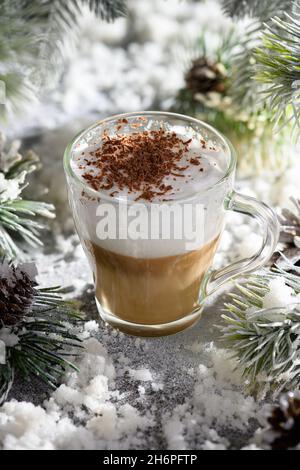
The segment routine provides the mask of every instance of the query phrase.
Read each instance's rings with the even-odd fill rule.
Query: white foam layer
[[[125,190],[117,193],[115,197],[104,198],[97,200],[82,192],[82,187],[77,197],[79,201],[75,208],[76,214],[76,224],[81,237],[89,240],[105,249],[127,256],[142,258],[154,258],[181,254],[194,249],[199,249],[220,235],[224,224],[223,200],[228,190],[230,183],[218,187],[212,191],[204,192],[212,187],[221,179],[225,172],[224,153],[208,143],[205,149],[200,141],[192,141],[188,152],[184,154],[178,166],[187,167],[184,171],[179,171],[184,177],[178,177],[171,175],[165,177],[163,183],[167,185],[172,185],[173,189],[163,196],[156,196],[151,202],[139,200],[137,205],[138,193],[130,193]],[[73,169],[80,178],[84,173],[84,169],[79,168],[94,148],[89,146],[83,151],[82,147],[74,155],[72,162]],[[159,211],[163,205],[171,208],[171,214],[169,222],[167,212],[162,211],[158,220],[149,216],[154,207]],[[164,234],[169,223],[169,238],[163,239]],[[200,164],[196,165],[190,163],[191,158],[198,159]],[[108,234],[108,226],[103,222],[105,218],[109,227],[117,228]],[[107,192],[108,197],[117,188],[110,188]],[[134,234],[134,228],[139,232]],[[165,223],[162,228],[162,219]],[[187,140],[186,135],[182,140]],[[125,199],[129,204],[124,204]],[[135,218],[133,214],[137,210]],[[168,202],[162,200],[167,198]],[[144,209],[139,210],[142,205]]]
[[[161,214],[164,221],[164,227],[155,221],[149,222],[149,216],[150,206],[145,206],[148,213],[140,212],[137,217],[131,217],[131,206],[126,209],[122,208],[123,215],[120,220],[125,220],[124,213],[128,212],[128,225],[119,223],[120,207],[113,207],[116,216],[112,215],[106,204],[101,204],[101,216],[97,215],[99,206],[97,202],[81,200],[80,206],[77,208],[78,220],[76,224],[79,232],[84,240],[89,240],[103,248],[122,255],[140,258],[154,258],[177,255],[202,248],[206,244],[218,237],[222,231],[224,219],[220,206],[211,211],[199,203],[191,205],[191,211],[183,215],[184,208],[181,212],[171,210],[171,221],[167,220],[167,212]],[[107,235],[107,224],[114,229]],[[111,235],[114,230],[116,226],[116,234]],[[152,236],[153,232],[159,236]],[[168,237],[168,228],[171,235]],[[198,219],[195,212],[199,213]],[[120,235],[120,228],[123,235]]]
[[[207,143],[205,149],[200,140],[193,139],[189,146],[189,150],[185,152],[177,166],[185,169],[177,172],[180,176],[168,175],[161,182],[167,186],[172,186],[172,189],[165,194],[153,196],[152,202],[159,202],[163,200],[179,200],[187,198],[214,185],[221,179],[225,172],[224,165],[224,155],[222,150],[218,149],[211,143]],[[89,162],[88,172],[96,176],[101,172],[95,164],[99,158],[91,156],[91,152],[99,148],[99,144],[88,146],[84,149],[81,147],[74,151],[71,163],[72,169],[86,185],[86,181],[83,176],[86,172],[86,163]],[[115,193],[115,198],[127,198],[130,200],[135,200],[140,196],[141,192],[130,192],[125,189],[121,190],[115,185],[107,191],[107,195]],[[176,133],[183,141],[189,140],[189,135],[185,136]],[[191,159],[196,160],[199,164],[190,164]],[[159,187],[156,191],[159,192]]]

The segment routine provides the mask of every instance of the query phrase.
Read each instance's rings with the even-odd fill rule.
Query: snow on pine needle
[[[279,219],[280,220],[281,228],[280,241],[288,245],[294,246],[300,250],[300,199],[291,198],[291,202],[293,206],[292,210],[286,208],[282,210],[281,215]]]
[[[289,269],[275,268],[271,271],[267,271],[257,275],[250,275],[241,283],[236,284],[237,292],[229,294],[230,300],[225,306],[225,312],[222,316],[226,324],[220,327],[223,341],[236,359],[243,371],[244,377],[250,382],[250,387],[259,389],[267,384],[277,393],[283,389],[291,389],[299,387],[300,381],[300,268],[291,264]]]
[[[28,1],[10,0],[0,2],[0,80],[6,89],[5,103],[0,104],[0,119],[9,117],[13,118],[17,110],[28,108],[37,102],[37,98],[41,98],[45,91],[53,90],[61,78],[64,68],[64,64],[68,57],[67,51],[75,44],[77,26],[85,10],[89,10],[100,19],[111,21],[125,14],[126,6],[124,0],[40,0]]]
[[[74,303],[63,299],[63,292],[59,287],[40,288],[35,281],[36,272],[35,265],[27,264],[16,266],[3,260],[0,266],[0,403],[4,402],[12,385],[16,374],[20,375],[27,379],[34,375],[38,377],[50,386],[54,388],[58,385],[60,378],[68,367],[75,368],[67,358],[80,350],[80,339],[71,332],[73,326],[81,322],[82,318]]]
[[[28,200],[23,198],[23,191],[28,185],[27,179],[28,175],[36,170],[39,164],[39,159],[37,155],[30,151],[24,156],[19,153],[20,141],[13,141],[10,146],[6,146],[6,139],[4,134],[0,134],[0,254],[10,259],[20,258],[24,255],[23,251],[24,243],[32,247],[35,247],[43,244],[40,238],[40,232],[45,228],[45,224],[35,218],[39,217],[46,218],[54,218],[54,205],[42,202]]]

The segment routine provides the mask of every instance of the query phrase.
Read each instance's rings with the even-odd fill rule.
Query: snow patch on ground
[[[0,410],[0,441],[2,449],[6,450],[15,449],[33,449],[37,450],[56,449],[102,449],[135,448],[141,443],[141,433],[153,425],[151,415],[141,415],[139,411],[128,403],[123,403],[121,395],[114,390],[115,368],[105,349],[96,338],[90,338],[84,341],[85,352],[75,363],[79,370],[68,373],[64,382],[44,403],[43,407],[26,402],[18,402],[14,400],[5,403]],[[94,330],[93,322],[88,322],[85,327],[85,331]]]
[[[196,371],[196,378],[193,396],[188,398],[184,403],[177,406],[172,414],[165,417],[164,430],[169,449],[187,449],[191,448],[189,444],[198,436],[198,448],[205,450],[214,450],[225,449],[230,446],[230,442],[225,436],[224,430],[233,430],[243,432],[247,427],[251,419],[255,419],[258,407],[253,397],[245,395],[241,392],[244,382],[240,374],[234,370],[237,364],[229,357],[228,353],[211,345],[207,346],[211,362],[209,366],[200,363]]]

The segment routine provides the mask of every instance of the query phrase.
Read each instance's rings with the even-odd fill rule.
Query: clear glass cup
[[[76,228],[94,274],[97,307],[101,318],[113,326],[129,334],[144,336],[160,336],[178,332],[194,324],[200,318],[206,298],[229,280],[258,269],[270,258],[278,242],[279,226],[277,218],[271,208],[255,199],[238,193],[234,190],[234,182],[236,163],[236,154],[230,142],[212,126],[187,116],[161,112],[142,112],[114,116],[96,123],[79,134],[67,147],[64,157],[64,163],[70,203]],[[96,142],[99,146],[103,135],[114,137],[120,132],[127,135],[135,132],[157,130],[161,128],[186,136],[204,140],[220,150],[220,166],[223,174],[216,183],[184,198],[178,198],[174,201],[154,202],[144,201],[141,205],[141,214],[139,218],[139,234],[148,232],[146,237],[137,238],[136,234],[129,236],[128,223],[125,228],[124,220],[136,212],[136,202],[118,195],[112,196],[104,191],[96,191],[78,176],[72,167],[72,158]],[[236,262],[218,270],[212,269],[213,260],[224,227],[227,210],[239,212],[256,219],[261,226],[263,234],[262,245],[254,256]],[[160,227],[154,238],[149,235],[149,219],[151,211],[162,214],[163,219],[168,221],[170,239],[163,235]],[[104,225],[98,224],[104,209],[115,215],[109,219],[115,226],[109,236],[103,237]],[[197,237],[197,243],[191,244],[190,232],[195,234],[195,228],[201,228],[201,237]],[[174,231],[183,226],[186,232],[175,240]],[[171,208],[171,204],[176,204],[176,210],[169,219],[165,215]],[[195,217],[199,216],[201,208],[201,225],[195,225]],[[187,207],[191,210],[185,220],[182,215]],[[120,131],[119,122],[125,122]]]

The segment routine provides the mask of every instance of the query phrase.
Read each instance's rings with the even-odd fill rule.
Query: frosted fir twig
[[[16,141],[7,146],[5,136],[0,133],[0,254],[5,256],[10,259],[17,258],[22,258],[23,252],[19,242],[21,241],[32,247],[39,246],[43,244],[40,238],[40,232],[46,228],[44,224],[36,218],[54,218],[54,206],[51,204],[23,199],[23,192],[28,184],[26,181],[29,174],[35,171],[39,165],[39,158],[33,152],[29,152],[23,157],[19,152],[20,142]]]
[[[71,326],[83,320],[74,302],[64,300],[62,289],[57,287],[45,288],[39,288],[35,281],[35,272],[34,265],[25,265],[15,266],[4,261],[0,265],[0,300],[1,304],[0,319],[0,359],[0,404],[5,400],[17,374],[28,380],[33,374],[55,389],[62,375],[68,367],[75,368],[67,357],[78,353],[80,347],[80,341],[77,336],[70,331]]]
[[[0,76],[1,91],[6,95],[0,99],[0,117],[5,117],[9,113],[13,113],[25,103],[32,103],[44,88],[51,88],[56,83],[62,72],[65,53],[65,46],[74,35],[82,10],[82,6],[86,6],[99,17],[107,21],[112,21],[117,17],[125,14],[125,0],[35,0],[29,1],[5,0],[0,2],[0,61],[1,65]]]
[[[253,22],[246,34],[246,40],[237,27],[231,27],[229,31],[221,34],[218,42],[213,49],[209,42],[209,36],[203,33],[194,45],[186,51],[186,58],[185,85],[177,94],[172,110],[184,114],[193,115],[212,124],[227,136],[233,143],[241,157],[239,164],[243,172],[250,173],[261,173],[266,167],[279,171],[284,171],[291,158],[291,151],[290,126],[286,126],[280,133],[274,133],[272,115],[270,111],[257,94],[257,82],[249,77],[254,73],[252,60],[253,48],[257,40],[249,42],[247,34],[257,36],[260,30],[260,26]]]
[[[261,43],[260,47],[255,50],[255,58],[257,62],[256,75],[257,81],[265,85],[263,94],[268,100],[277,122],[281,120],[293,120],[299,127],[300,109],[300,72],[299,68],[300,54],[300,0],[295,3],[295,9],[292,14],[285,13],[282,18],[275,16],[269,23],[265,25],[265,30],[262,35]]]
[[[245,377],[250,383],[251,387],[257,388],[264,383],[269,383],[275,388],[277,393],[281,390],[287,388],[297,388],[300,384],[300,302],[296,295],[300,293],[300,277],[296,274],[277,268],[273,271],[258,275],[249,275],[244,282],[236,285],[238,292],[230,294],[230,301],[225,304],[225,312],[222,317],[227,325],[220,327],[222,339],[237,359]],[[264,296],[269,292],[269,282],[277,278],[283,278],[286,285],[292,288],[295,294],[295,302],[283,307],[263,309]]]
[[[300,249],[300,199],[292,198],[291,197],[291,201],[293,205],[293,209],[283,209],[280,216],[279,221],[280,219],[281,228],[280,241],[282,242]]]
[[[280,127],[288,121],[284,113],[291,115],[288,108],[292,101],[296,102],[295,109],[298,103],[297,89],[291,84],[295,82],[290,75],[291,67],[288,71],[288,63],[283,69],[285,41],[287,42],[287,31],[283,31],[282,25],[286,23],[286,17],[297,22],[297,5],[293,1],[277,0],[271,2],[267,0],[260,1],[256,0],[247,0],[239,2],[228,0],[224,2],[225,11],[230,15],[239,18],[248,15],[254,19],[246,28],[239,44],[239,49],[234,59],[233,70],[232,92],[235,102],[249,112],[257,113],[267,106],[270,114],[275,121]],[[290,53],[290,65],[298,63],[298,53]],[[282,81],[279,85],[278,74],[282,76]],[[285,86],[281,86],[285,80]],[[275,42],[278,47],[277,52]],[[271,46],[273,36],[274,40]]]
[[[248,16],[259,19],[265,21],[266,19],[276,15],[280,10],[285,11],[290,11],[292,4],[291,0],[226,0],[222,0],[223,9],[226,14],[234,18],[242,18]]]

